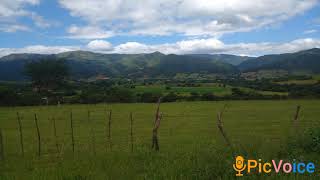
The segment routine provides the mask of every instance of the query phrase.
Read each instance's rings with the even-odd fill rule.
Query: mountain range
[[[294,53],[290,53],[274,55],[266,55],[245,61],[238,65],[238,69],[244,72],[253,72],[261,70],[284,70],[290,72],[288,73],[302,72],[310,74],[316,74],[320,73],[320,49],[316,48],[307,50],[301,51]]]
[[[267,55],[257,57],[252,57],[223,54],[197,54],[179,55],[171,54],[167,55],[157,52],[146,54],[105,54],[86,51],[75,51],[49,55],[33,54],[13,54],[0,58],[0,81],[22,81],[27,79],[23,73],[25,64],[34,61],[40,61],[46,59],[64,59],[71,70],[72,77],[76,79],[88,78],[100,76],[109,77],[129,77],[133,78],[144,77],[170,77],[174,76],[178,73],[184,73],[189,74],[193,73],[206,74],[236,74],[242,72],[253,72],[263,70],[284,70],[290,73],[300,72],[311,73],[320,73],[320,49],[315,48],[294,53]]]

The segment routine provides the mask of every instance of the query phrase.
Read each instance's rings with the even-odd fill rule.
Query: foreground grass
[[[191,102],[165,103],[161,105],[161,112],[165,113],[159,130],[160,152],[154,152],[151,148],[151,131],[153,127],[155,104],[110,104],[88,105],[73,105],[41,107],[22,107],[0,108],[0,123],[4,139],[4,152],[5,160],[1,161],[0,170],[0,179],[226,179],[235,177],[232,167],[234,160],[230,147],[226,146],[216,126],[216,114],[227,103],[227,109],[223,117],[225,130],[234,145],[235,153],[249,158],[262,159],[266,160],[288,158],[285,153],[280,155],[283,146],[287,144],[288,138],[292,132],[291,123],[297,104],[301,105],[302,109],[300,117],[299,131],[311,127],[319,127],[319,109],[320,101],[312,100],[302,101],[239,101],[217,102]],[[16,115],[18,111],[22,118],[23,139],[25,155],[21,154],[18,126]],[[41,154],[38,158],[37,138],[34,118],[35,112],[38,117],[41,139]],[[129,112],[133,112],[133,152],[131,152]],[[75,152],[72,153],[70,113],[72,111],[73,119],[75,146]],[[112,110],[111,133],[111,144],[108,138],[108,122],[109,110]],[[57,138],[54,137],[53,126],[53,118],[56,122],[57,132]],[[273,174],[273,178],[292,179],[292,176],[284,175],[279,177]],[[319,165],[319,159],[308,159],[307,155],[305,161],[312,161]],[[264,176],[252,176],[246,178],[269,178]],[[304,176],[297,176],[296,179],[304,179]],[[90,110],[90,118],[87,117]],[[314,174],[314,178],[320,177]]]

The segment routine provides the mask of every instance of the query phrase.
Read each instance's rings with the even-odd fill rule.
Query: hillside
[[[99,75],[110,77],[144,77],[173,76],[177,73],[201,73],[224,74],[237,73],[238,71],[236,67],[230,64],[204,56],[178,55],[165,55],[158,52],[147,54],[103,54],[84,51],[74,51],[52,55],[26,54],[14,54],[0,58],[0,80],[5,81],[19,81],[27,79],[23,74],[23,69],[25,64],[32,61],[38,61],[43,59],[54,58],[65,59],[71,70],[71,73],[74,79],[95,77]]]
[[[85,51],[76,51],[50,55],[30,54],[13,54],[0,58],[0,81],[22,81],[27,79],[23,74],[25,64],[29,62],[52,58],[65,59],[71,70],[72,77],[75,79],[85,79],[99,76],[116,77],[129,77],[133,78],[144,77],[172,77],[179,73],[192,74],[190,73],[209,74],[233,74],[239,72],[255,72],[263,70],[283,70],[290,73],[320,74],[320,49],[315,48],[313,49],[293,53],[266,55],[257,58],[251,57],[239,56],[223,54],[218,54],[214,55],[206,54],[175,55],[173,54],[167,55],[157,52],[146,54],[104,54]]]
[[[264,70],[285,70],[289,72],[290,73],[300,72],[309,73],[320,73],[320,49],[316,48],[312,49],[311,49],[294,53],[281,54],[277,55],[268,55],[262,56],[257,58],[242,62],[238,67],[242,72],[246,72]]]
[[[207,58],[212,60],[225,62],[226,63],[234,65],[238,65],[241,64],[241,63],[251,59],[254,59],[254,57],[243,56],[239,56],[226,54],[191,54],[187,56],[198,57]]]

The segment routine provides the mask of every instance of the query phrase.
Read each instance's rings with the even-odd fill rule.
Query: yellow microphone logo
[[[236,172],[237,172],[236,176],[243,176],[242,171],[244,171],[246,167],[246,165],[244,163],[244,158],[242,156],[238,156],[237,155],[235,164],[233,164],[233,167]]]

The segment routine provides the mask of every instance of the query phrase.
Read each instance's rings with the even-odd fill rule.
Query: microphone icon
[[[237,156],[236,159],[236,163],[234,164],[233,165],[234,170],[237,171],[236,177],[237,176],[243,176],[243,174],[241,172],[245,170],[246,166],[244,163],[244,158],[241,156]]]

